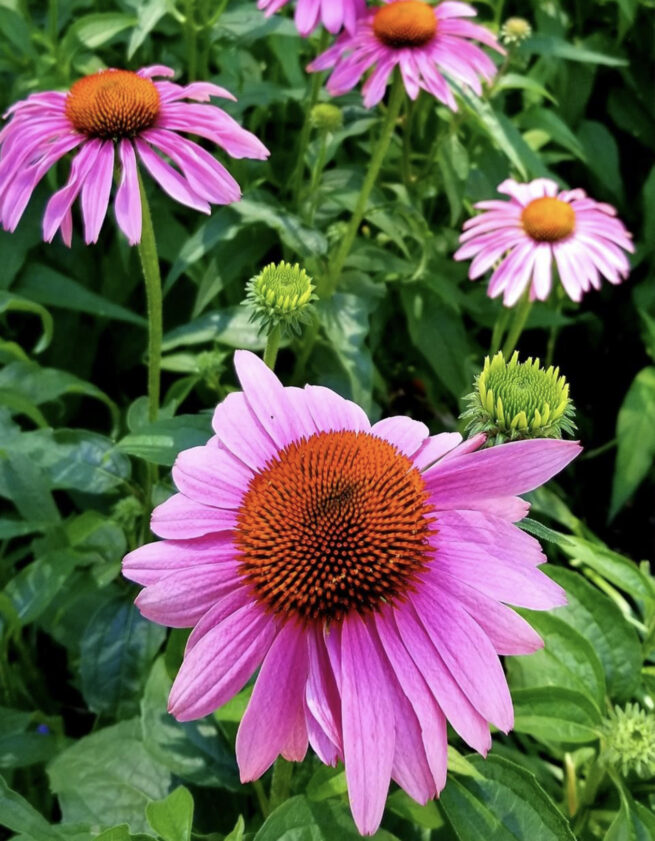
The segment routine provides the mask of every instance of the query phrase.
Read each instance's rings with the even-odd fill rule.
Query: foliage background
[[[40,219],[47,195],[64,182],[65,168],[48,174],[15,234],[0,233],[0,496],[8,503],[0,519],[0,724],[0,824],[27,841],[123,840],[144,833],[172,841],[198,836],[268,839],[356,838],[344,801],[344,776],[309,760],[294,774],[294,797],[264,822],[256,791],[238,784],[232,744],[246,694],[203,722],[179,726],[165,714],[165,694],[180,661],[185,635],[148,624],[131,605],[136,591],[118,576],[123,552],[149,538],[141,488],[148,463],[161,466],[157,501],[171,492],[167,470],[178,451],[208,438],[210,410],[233,387],[232,348],[262,349],[262,340],[241,304],[246,280],[270,260],[291,259],[320,276],[360,188],[383,109],[365,111],[356,92],[341,99],[345,127],[327,140],[327,167],[319,173],[320,137],[313,133],[299,196],[292,190],[309,83],[303,68],[315,53],[319,36],[303,42],[285,15],[266,20],[251,0],[49,0],[0,0],[0,103],[4,107],[36,90],[67,87],[76,78],[104,67],[168,63],[186,77],[210,78],[234,91],[240,100],[225,107],[270,146],[270,162],[230,161],[229,167],[244,188],[244,201],[203,219],[149,190],[165,278],[165,407],[157,424],[148,424],[144,390],[145,303],[136,253],[108,223],[97,247],[40,243]],[[520,346],[523,355],[553,355],[571,383],[585,454],[558,484],[534,495],[532,529],[547,541],[553,576],[569,591],[570,606],[550,616],[530,616],[547,643],[544,654],[506,660],[517,713],[516,733],[496,738],[490,761],[465,756],[453,738],[452,777],[440,803],[418,808],[398,790],[392,793],[380,838],[568,838],[655,839],[655,784],[613,773],[597,780],[598,727],[610,704],[638,700],[652,710],[655,696],[655,587],[646,562],[655,547],[653,460],[655,453],[655,107],[652,72],[654,3],[640,0],[509,3],[478,2],[480,18],[494,26],[514,12],[531,20],[534,36],[516,50],[483,101],[466,96],[456,116],[424,95],[401,122],[338,293],[319,307],[321,336],[304,362],[300,341],[284,348],[278,368],[283,380],[321,382],[360,402],[372,417],[407,412],[434,430],[455,429],[462,402],[489,347],[491,329],[502,307],[451,258],[463,219],[509,175],[525,180],[548,174],[615,206],[638,243],[630,281],[589,295],[580,306],[558,297],[534,309]]]

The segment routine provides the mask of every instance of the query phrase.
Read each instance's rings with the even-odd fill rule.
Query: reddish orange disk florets
[[[338,620],[352,611],[363,614],[402,599],[429,558],[430,509],[422,476],[414,464],[391,444],[370,434],[343,431],[320,433],[289,445],[252,481],[238,513],[236,544],[240,552],[241,570],[259,600],[274,613],[295,616],[303,620]]]
[[[433,7],[421,0],[397,0],[378,9],[373,20],[373,28],[375,36],[385,45],[397,48],[423,46],[431,41],[437,32],[437,21]]]
[[[533,240],[540,242],[556,242],[566,238],[575,230],[575,212],[569,204],[559,199],[552,197],[543,197],[534,200],[527,205],[522,212],[521,220],[524,229]]]
[[[109,139],[132,137],[153,126],[159,113],[160,103],[159,93],[153,82],[130,71],[109,69],[80,79],[71,86],[66,102],[66,115],[76,129],[90,137]]]

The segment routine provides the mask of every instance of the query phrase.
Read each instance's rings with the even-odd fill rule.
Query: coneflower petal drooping
[[[86,243],[96,242],[109,206],[116,163],[121,173],[114,201],[116,220],[132,245],[141,239],[141,205],[137,168],[138,161],[163,190],[180,203],[209,214],[211,204],[227,204],[240,199],[240,187],[224,166],[200,145],[180,135],[184,131],[210,140],[233,157],[266,158],[269,152],[257,138],[216,105],[185,102],[209,103],[210,97],[235,98],[223,88],[208,82],[197,82],[184,86],[154,78],[174,76],[172,69],[157,65],[134,72],[110,68],[80,79],[66,92],[54,91],[34,94],[12,106],[5,115],[9,120],[0,133],[0,222],[5,230],[13,231],[19,222],[33,192],[48,170],[69,152],[76,150],[67,184],[48,201],[43,221],[43,238],[50,242],[59,229],[68,246],[72,238],[72,204],[80,196]]]
[[[487,292],[491,298],[502,294],[505,306],[513,306],[527,289],[531,299],[545,300],[551,292],[553,271],[556,267],[562,287],[573,301],[580,301],[583,294],[592,288],[599,289],[603,275],[611,284],[618,284],[628,276],[630,266],[625,252],[634,252],[631,236],[617,217],[613,207],[593,200],[581,189],[560,191],[555,181],[541,177],[525,185],[509,179],[498,186],[498,192],[510,195],[510,200],[491,200],[479,202],[475,206],[484,212],[466,221],[460,240],[461,246],[454,256],[456,260],[472,259],[468,277],[475,280],[494,267]]]
[[[433,798],[445,785],[447,758],[446,721],[474,749],[484,754],[491,748],[490,723],[506,733],[513,725],[512,703],[498,654],[526,654],[542,646],[539,636],[507,604],[543,611],[566,603],[562,589],[538,569],[546,561],[537,541],[514,525],[529,509],[518,496],[542,484],[572,460],[581,449],[575,441],[527,440],[483,450],[484,434],[464,442],[457,433],[430,436],[427,427],[406,417],[391,417],[372,425],[359,407],[324,387],[286,388],[254,354],[238,350],[234,361],[244,391],[230,394],[214,411],[214,437],[204,446],[181,452],[172,471],[178,492],[152,512],[152,530],[165,540],[134,550],[124,559],[123,574],[146,587],[136,601],[144,617],[174,627],[194,627],[168,703],[171,714],[184,721],[207,715],[230,699],[260,669],[237,739],[237,757],[243,782],[259,777],[280,755],[301,761],[310,745],[325,764],[344,761],[353,816],[362,834],[373,834],[380,823],[391,778],[420,803]]]
[[[296,0],[294,19],[298,31],[303,37],[307,36],[321,24],[331,33],[336,34],[344,28],[350,32],[354,31],[357,19],[366,9],[366,0]],[[290,0],[258,0],[258,7],[266,12],[267,16],[271,15],[287,5]]]

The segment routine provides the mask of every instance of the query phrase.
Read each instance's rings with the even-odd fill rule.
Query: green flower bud
[[[645,778],[655,775],[655,714],[644,710],[634,703],[628,703],[624,709],[615,706],[604,721],[600,760],[603,764],[615,767],[625,778],[632,770],[640,777]]]
[[[550,367],[546,370],[540,367],[539,359],[528,358],[527,362],[519,363],[516,351],[508,363],[500,351],[492,359],[486,358],[483,370],[476,378],[474,392],[465,398],[467,409],[460,417],[467,422],[467,434],[472,435],[482,432],[487,434],[487,446],[510,441],[531,438],[562,438],[562,432],[573,433],[576,427],[573,421],[574,407],[569,397],[569,387],[564,377],[559,375],[559,368]]]
[[[111,510],[111,516],[114,522],[129,534],[133,532],[138,521],[144,513],[143,505],[136,497],[130,496],[117,501]]]
[[[297,264],[293,265],[285,262],[270,264],[248,282],[245,304],[253,309],[251,320],[259,322],[262,328],[269,334],[277,326],[300,334],[300,324],[307,321],[311,310],[311,304],[316,297],[312,280],[305,270]]]
[[[312,108],[310,114],[310,120],[312,127],[320,131],[331,132],[335,132],[342,128],[343,124],[343,115],[341,109],[330,103],[319,103]]]
[[[531,26],[527,20],[519,17],[511,17],[505,21],[500,31],[500,41],[506,45],[517,45],[521,43],[531,36],[532,32]]]

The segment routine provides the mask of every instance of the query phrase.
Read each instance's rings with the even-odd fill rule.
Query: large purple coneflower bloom
[[[366,0],[296,0],[294,20],[299,33],[304,37],[308,36],[321,22],[328,31],[334,34],[338,32],[343,28],[350,32],[354,31],[357,18],[366,10]],[[290,0],[258,0],[258,8],[265,10],[267,17],[278,11],[287,4]]]
[[[239,350],[234,357],[243,392],[230,394],[216,409],[213,424],[216,435],[204,446],[181,452],[172,471],[179,492],[153,511],[152,530],[166,540],[134,550],[124,559],[124,575],[145,586],[136,603],[145,617],[172,627],[194,627],[169,700],[169,710],[182,722],[209,714],[230,699],[261,666],[237,739],[237,756],[243,782],[260,777],[279,755],[301,761],[309,744],[326,764],[344,760],[353,815],[362,834],[373,833],[380,823],[390,778],[422,804],[436,795],[445,784],[447,760],[446,720],[473,749],[485,754],[491,746],[489,722],[506,733],[513,725],[512,703],[498,654],[526,654],[541,647],[540,637],[506,603],[543,611],[565,603],[564,591],[537,568],[546,561],[537,541],[514,525],[530,507],[516,495],[539,486],[564,467],[581,449],[576,442],[534,439],[479,451],[484,435],[465,442],[455,433],[432,436],[424,424],[398,416],[371,425],[361,408],[323,387],[286,388],[254,354]]]
[[[453,110],[458,110],[455,98],[444,73],[478,94],[482,93],[480,79],[490,79],[497,73],[494,63],[472,40],[476,40],[504,54],[492,32],[463,18],[476,16],[475,10],[465,3],[448,0],[433,7],[422,0],[385,0],[385,4],[358,18],[354,32],[342,34],[335,44],[309,65],[310,72],[334,68],[326,86],[333,97],[350,91],[367,71],[371,72],[362,89],[365,105],[370,108],[381,100],[395,67],[399,66],[407,93],[413,100],[423,88]]]
[[[240,199],[240,187],[223,165],[198,144],[181,136],[180,132],[192,133],[215,143],[233,157],[266,158],[269,150],[218,106],[186,103],[185,99],[208,102],[211,96],[235,99],[227,90],[209,82],[197,82],[182,87],[169,81],[153,81],[153,77],[173,77],[172,69],[158,65],[134,71],[108,69],[80,79],[66,92],[52,91],[33,94],[12,106],[5,116],[11,118],[0,133],[0,222],[6,230],[14,231],[38,182],[61,157],[79,148],[72,162],[68,183],[50,198],[43,219],[43,237],[50,242],[59,228],[67,245],[72,239],[72,204],[80,194],[86,243],[96,242],[110,202],[116,154],[121,167],[121,176],[114,203],[117,222],[133,245],[141,239],[141,205],[137,169],[137,158],[159,185],[177,201],[208,214],[211,204],[226,204]]]
[[[571,300],[580,301],[584,292],[592,288],[600,289],[602,275],[612,284],[618,284],[629,274],[630,266],[624,251],[634,252],[630,235],[610,205],[594,201],[581,189],[559,191],[558,183],[542,177],[524,185],[509,178],[496,189],[510,196],[510,201],[490,200],[477,203],[474,207],[486,211],[466,221],[460,240],[461,246],[454,256],[457,261],[473,258],[469,272],[470,279],[478,278],[497,263],[488,287],[489,297],[502,295],[505,306],[513,306],[528,288],[530,299],[545,300],[551,292],[553,268],[555,264],[563,287]]]

